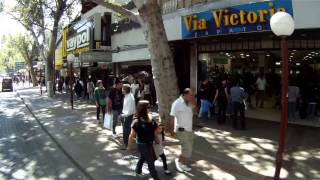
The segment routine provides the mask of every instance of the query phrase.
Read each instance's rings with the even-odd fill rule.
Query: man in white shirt
[[[121,149],[126,150],[128,144],[128,140],[131,129],[131,126],[134,114],[136,109],[135,104],[135,100],[133,94],[132,95],[130,86],[125,84],[126,85],[123,85],[122,91],[124,95],[123,109],[122,110],[121,118],[123,118],[123,137],[124,147]]]
[[[181,154],[178,159],[175,160],[176,167],[179,172],[191,171],[191,168],[187,166],[187,160],[191,158],[193,147],[194,136],[193,131],[193,116],[196,109],[196,101],[194,97],[194,94],[192,90],[188,88],[186,88],[178,99],[173,102],[171,109],[170,115],[173,117],[171,121],[173,124],[174,130],[175,131],[171,133],[180,141],[181,147]]]
[[[256,83],[257,88],[256,101],[256,106],[257,108],[260,100],[260,108],[263,108],[264,101],[264,97],[267,83],[265,78],[263,74],[260,74],[260,75],[257,80]]]

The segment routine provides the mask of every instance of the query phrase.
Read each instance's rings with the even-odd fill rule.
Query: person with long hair
[[[154,141],[159,144],[159,141],[157,137],[158,127],[157,123],[154,121],[148,111],[149,101],[142,100],[137,103],[136,113],[131,128],[127,150],[132,153],[132,147],[134,139],[136,137],[136,142],[140,156],[135,171],[137,176],[142,176],[142,167],[144,162],[146,161],[148,165],[149,172],[153,179],[159,180],[157,172],[155,168],[154,162],[156,158],[155,153],[153,147]]]

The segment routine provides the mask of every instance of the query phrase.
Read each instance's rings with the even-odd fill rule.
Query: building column
[[[190,50],[190,88],[194,90],[195,92],[197,91],[198,75],[198,59],[197,44],[195,43],[196,44],[192,44]]]

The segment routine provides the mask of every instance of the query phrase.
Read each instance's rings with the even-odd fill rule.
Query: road
[[[0,179],[29,179],[27,180],[36,179],[86,179],[84,174],[73,164],[43,130],[29,111],[19,98],[17,98],[15,93],[5,92],[7,93],[2,92],[0,95],[0,169]]]

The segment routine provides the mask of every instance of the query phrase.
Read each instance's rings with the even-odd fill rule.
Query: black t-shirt
[[[137,143],[141,143],[152,144],[154,140],[155,136],[155,131],[158,126],[156,122],[153,120],[150,122],[146,122],[142,120],[142,118],[139,119],[141,120],[135,119],[133,122],[131,126],[135,131],[137,135]]]
[[[112,105],[112,109],[115,110],[121,110],[123,107],[123,97],[124,97],[122,93],[122,90],[120,89],[112,88],[110,92],[108,97],[111,99]]]
[[[215,93],[213,85],[209,83],[205,84],[201,84],[199,88],[198,94],[198,98],[200,99],[209,100],[207,101],[212,101],[214,97],[214,93]]]

